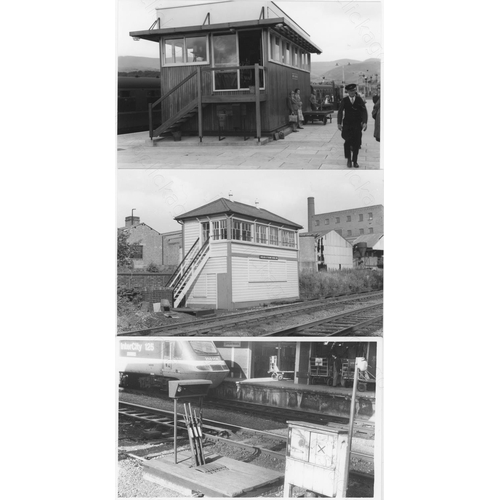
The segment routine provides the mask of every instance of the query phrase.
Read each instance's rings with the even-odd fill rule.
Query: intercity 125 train
[[[141,389],[153,387],[168,391],[168,380],[185,380],[200,379],[212,381],[211,389],[217,387],[230,372],[213,341],[201,340],[176,340],[124,339],[119,341],[119,348],[118,367],[120,375],[120,386]]]

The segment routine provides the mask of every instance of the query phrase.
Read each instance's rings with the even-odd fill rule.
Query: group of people
[[[344,86],[348,95],[341,100],[337,117],[337,125],[344,140],[344,155],[347,161],[347,168],[359,168],[358,157],[362,142],[362,132],[367,130],[368,114],[364,100],[357,92],[357,87],[355,83]],[[303,117],[302,110],[302,102],[300,98],[300,89],[291,90],[287,99],[290,123],[294,132],[302,128]],[[380,97],[376,91],[373,97],[374,107],[372,113],[372,117],[375,123],[374,132],[375,139],[380,143],[380,112],[381,104]],[[310,98],[311,110],[316,110],[318,105],[314,91]]]
[[[289,113],[289,121],[292,127],[292,132],[297,132],[297,129],[303,129],[302,124],[304,120],[302,109],[302,103],[300,95],[300,89],[296,88],[295,90],[291,90],[287,98],[287,101]]]

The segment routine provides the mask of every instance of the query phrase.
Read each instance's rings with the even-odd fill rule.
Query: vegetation
[[[132,257],[133,253],[133,247],[128,241],[130,234],[128,231],[122,230],[118,230],[117,235],[117,262],[118,268],[132,269],[133,267]]]
[[[383,270],[359,269],[346,269],[346,270],[322,272],[301,272],[299,276],[299,287],[301,299],[308,300],[332,296],[380,290],[383,289]]]

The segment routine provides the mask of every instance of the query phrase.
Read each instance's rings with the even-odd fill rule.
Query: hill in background
[[[359,61],[352,59],[341,59],[333,61],[323,62],[311,62],[311,81],[316,82],[321,82],[324,75],[326,80],[333,80],[339,83],[342,81],[342,69],[344,67],[345,83],[362,83],[359,78],[360,73],[374,77],[376,73],[380,82],[381,64],[380,59],[373,58],[363,61]],[[158,72],[160,68],[159,58],[128,56],[118,56],[118,72],[124,72],[128,73],[135,72]]]
[[[150,71],[154,71],[158,72],[160,69],[159,57],[157,58],[146,57],[128,56],[118,56],[118,72]]]

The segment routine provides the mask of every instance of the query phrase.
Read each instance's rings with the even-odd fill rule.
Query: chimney
[[[314,197],[308,197],[307,201],[308,205],[308,232],[313,232],[313,219],[315,215],[315,204]]]
[[[125,225],[126,227],[130,227],[136,225],[138,225],[140,222],[140,217],[134,216],[127,216],[125,219]]]

